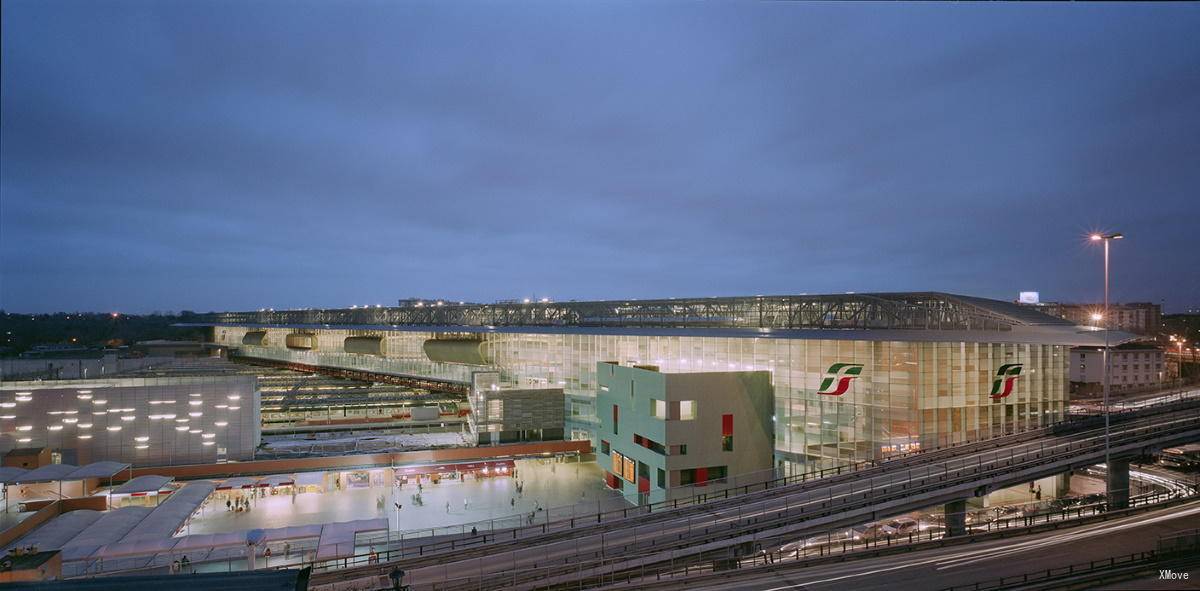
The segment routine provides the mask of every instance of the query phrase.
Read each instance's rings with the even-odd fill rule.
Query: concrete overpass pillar
[[[1124,509],[1129,507],[1130,487],[1130,481],[1129,470],[1130,462],[1126,460],[1110,459],[1107,471],[1106,489],[1110,509]]]
[[[966,514],[967,506],[966,499],[953,501],[945,504],[944,509],[946,532],[947,537],[959,536],[966,535],[967,531],[966,524]]]

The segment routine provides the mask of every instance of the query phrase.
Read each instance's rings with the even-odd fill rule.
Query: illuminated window
[[[667,406],[666,401],[661,400],[651,399],[653,417],[657,419],[663,420],[667,419]]]
[[[680,420],[694,420],[696,417],[696,405],[695,401],[679,401],[680,416]]]

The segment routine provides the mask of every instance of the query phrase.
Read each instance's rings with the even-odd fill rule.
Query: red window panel
[[[723,414],[722,417],[722,436],[733,436],[733,414]]]
[[[650,482],[648,478],[644,477],[640,477],[638,481],[638,493],[644,493],[649,492],[650,488]]]
[[[695,481],[697,484],[701,484],[705,483],[708,479],[708,468],[695,468]]]

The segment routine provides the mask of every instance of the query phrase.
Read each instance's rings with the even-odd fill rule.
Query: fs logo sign
[[[1023,369],[1023,364],[1007,364],[1001,365],[993,379],[991,391],[991,396],[995,401],[1006,397],[1010,395],[1013,389],[1013,385],[1016,379],[1021,376]]]
[[[829,367],[817,393],[823,395],[841,396],[848,391],[851,380],[859,378],[864,364],[844,363],[835,363]]]

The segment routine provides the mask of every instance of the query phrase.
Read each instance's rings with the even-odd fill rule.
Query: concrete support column
[[[966,499],[953,501],[945,504],[944,508],[946,532],[947,537],[959,536],[966,535],[967,531],[966,524],[966,514],[967,506]]]
[[[1055,477],[1056,486],[1054,494],[1054,498],[1060,498],[1068,496],[1070,493],[1072,473],[1070,470]]]
[[[1108,496],[1110,510],[1128,508],[1129,504],[1130,491],[1129,460],[1110,459],[1110,463],[1107,467],[1106,491]]]

